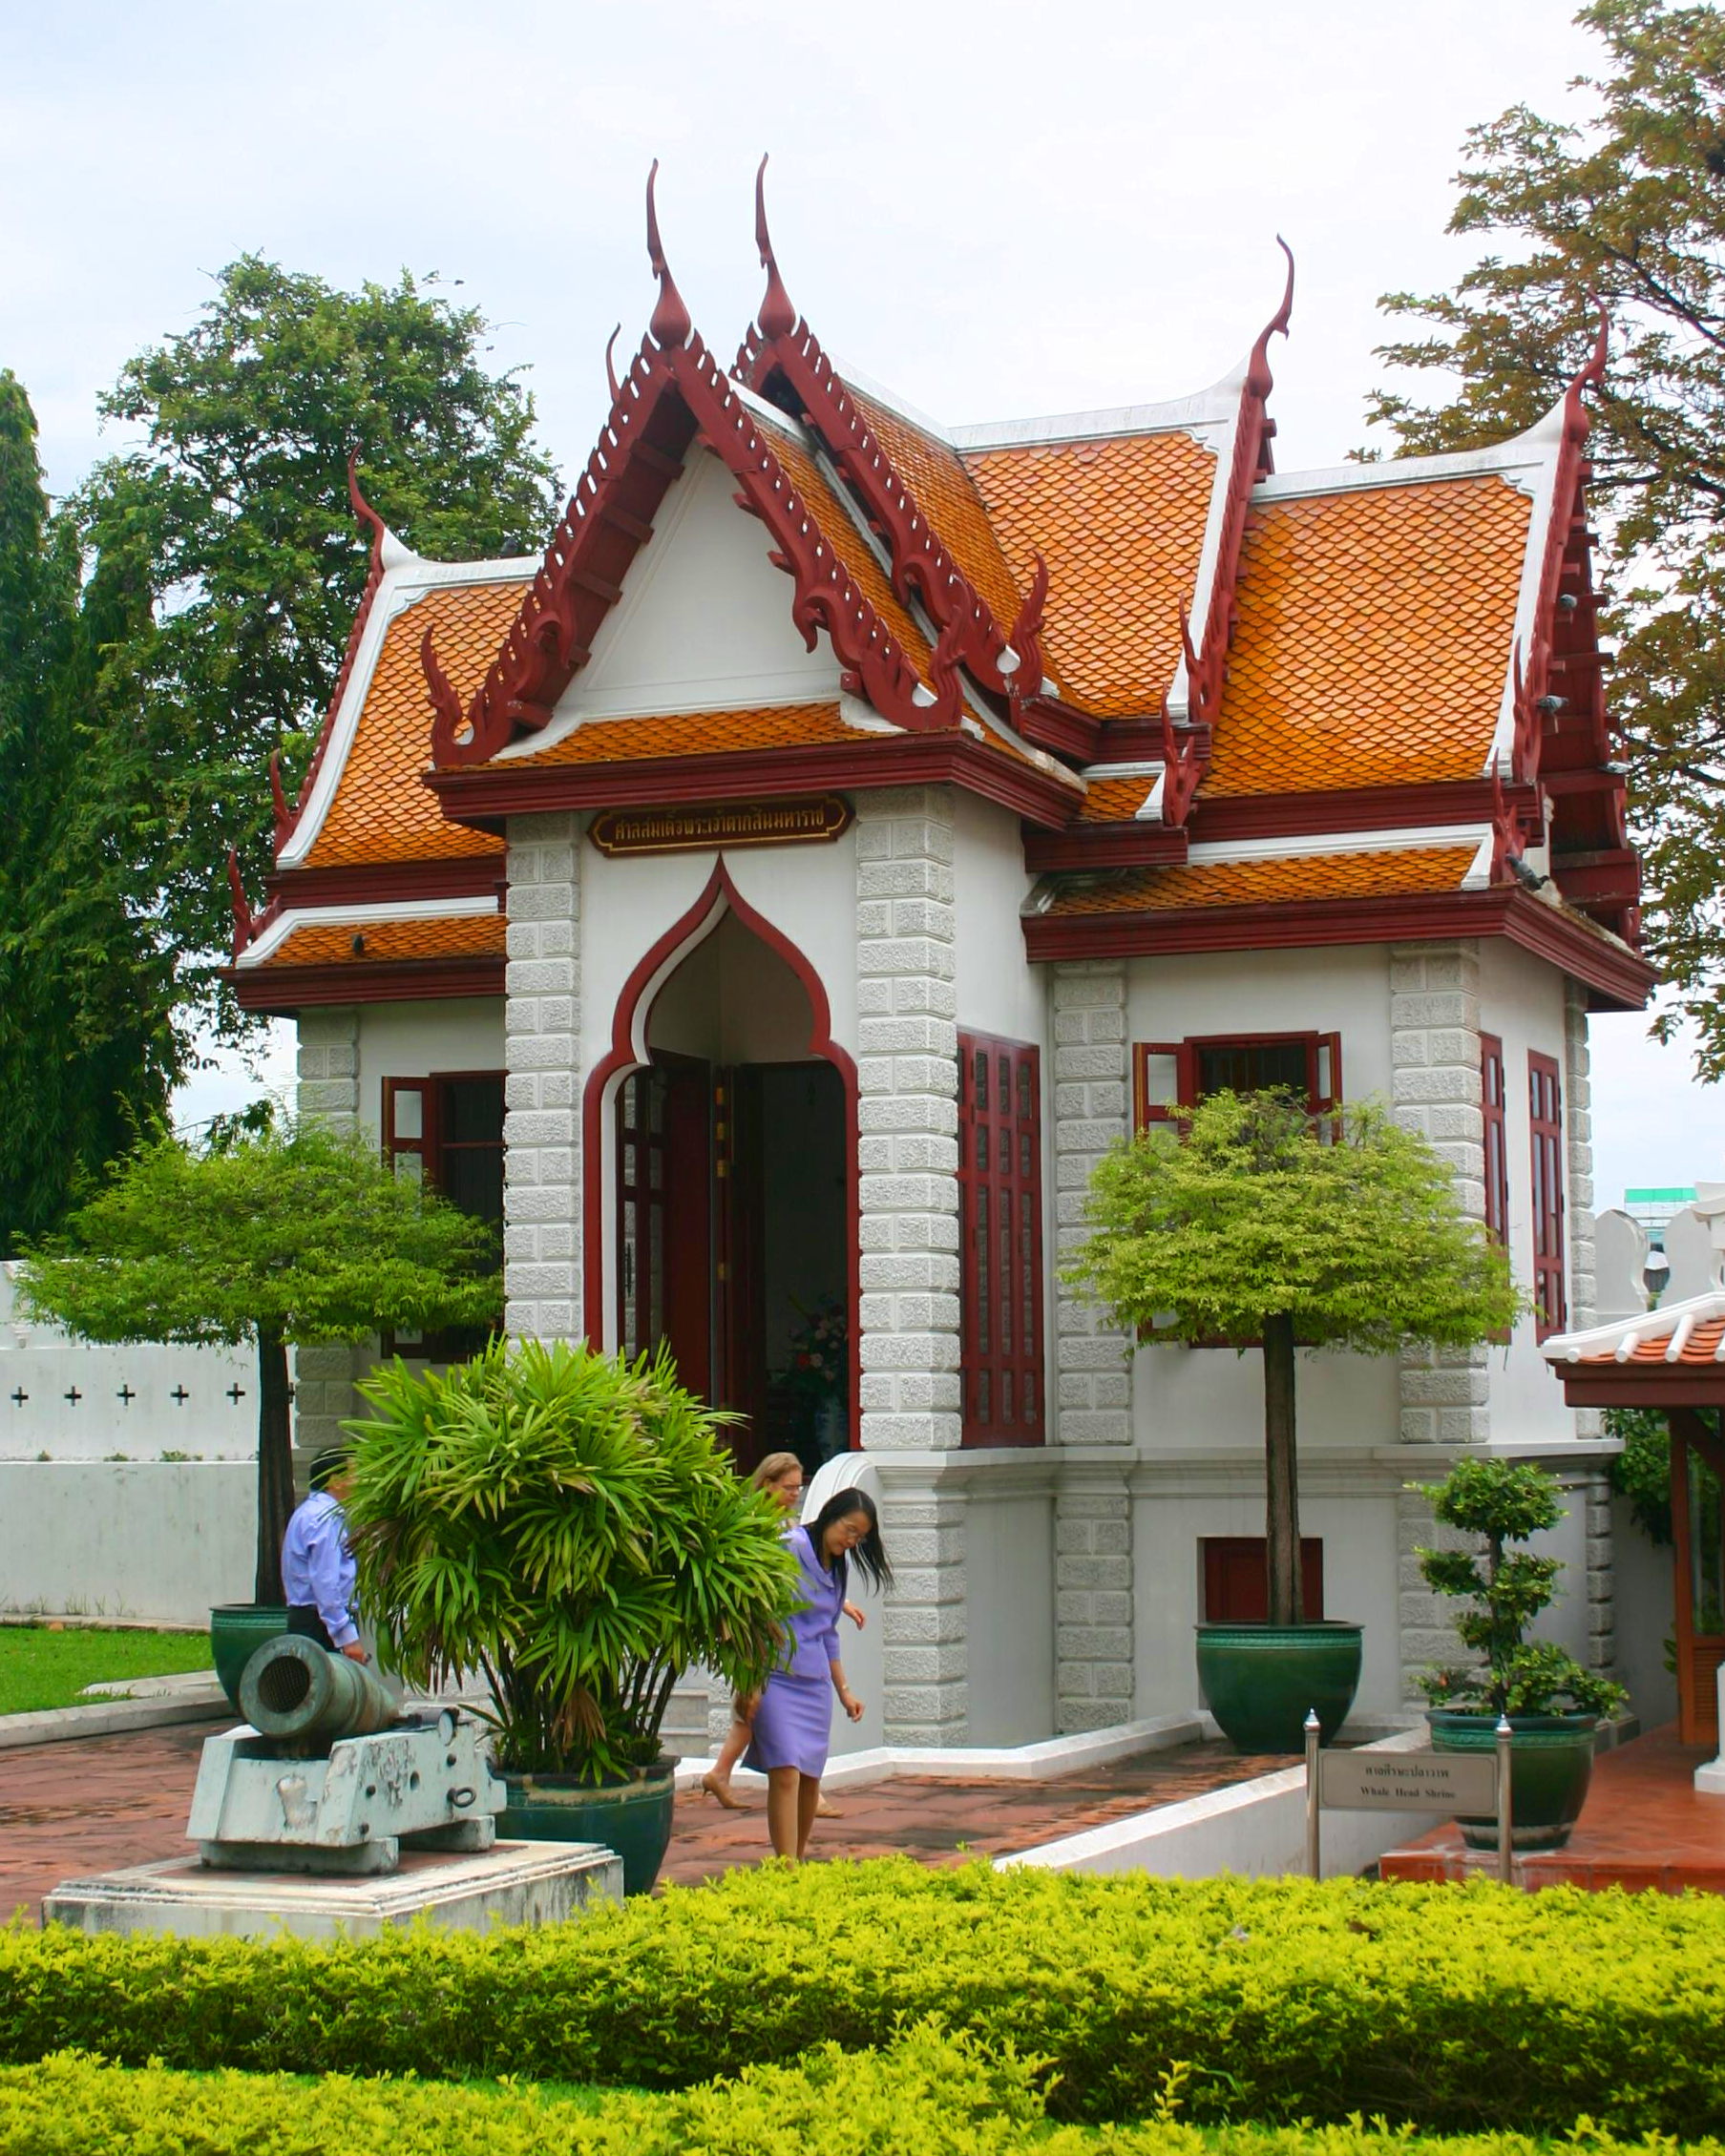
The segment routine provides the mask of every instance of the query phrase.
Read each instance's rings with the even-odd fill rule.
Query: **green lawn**
[[[83,1687],[89,1684],[210,1669],[212,1657],[206,1633],[70,1627],[58,1631],[36,1625],[0,1625],[0,1715],[91,1704],[78,1698]]]

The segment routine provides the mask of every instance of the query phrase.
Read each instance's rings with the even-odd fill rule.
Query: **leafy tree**
[[[32,1253],[20,1280],[27,1307],[89,1340],[256,1345],[260,1366],[257,1601],[281,1602],[280,1547],[293,1499],[286,1346],[363,1339],[386,1328],[414,1331],[495,1319],[500,1306],[499,1277],[477,1269],[494,1257],[490,1229],[421,1186],[394,1177],[368,1137],[304,1122],[296,1128],[220,1128],[198,1149],[162,1135],[140,1146],[110,1183]]]
[[[1094,1172],[1086,1210],[1092,1234],[1063,1274],[1126,1328],[1153,1341],[1260,1346],[1264,1366],[1270,1621],[1284,1625],[1299,1618],[1295,1378],[1296,1348],[1336,1347],[1383,1355],[1411,1341],[1462,1347],[1503,1332],[1524,1307],[1502,1249],[1461,1211],[1451,1172],[1427,1142],[1366,1103],[1315,1121],[1284,1095],[1216,1093],[1193,1108],[1186,1135],[1152,1127],[1102,1159]]]
[[[134,902],[154,913],[179,964],[181,991],[208,994],[229,923],[221,862],[232,846],[253,885],[269,863],[269,756],[280,750],[290,793],[303,770],[332,692],[368,567],[368,534],[357,528],[348,496],[347,459],[356,454],[368,494],[388,522],[427,555],[464,558],[539,550],[555,512],[555,470],[533,442],[534,402],[513,376],[486,370],[484,316],[438,296],[435,278],[345,291],[249,255],[221,271],[214,296],[191,328],[130,361],[100,406],[105,418],[142,429],[142,440],[95,468],[74,502],[81,536],[95,563],[142,580],[153,604],[101,639],[98,680],[107,713],[99,750],[134,861]]]
[[[117,550],[83,589],[75,533],[51,511],[36,457],[34,417],[21,383],[0,370],[0,1253],[62,1217],[74,1190],[130,1145],[139,1125],[160,1118],[184,1057],[170,1022],[175,969],[147,912],[132,904],[128,840],[100,764],[95,656],[104,639],[142,628],[149,612]]]
[[[1370,399],[1370,421],[1391,429],[1404,450],[1466,449],[1526,427],[1552,406],[1586,356],[1602,300],[1613,318],[1613,355],[1591,438],[1592,493],[1624,564],[1608,583],[1607,629],[1621,638],[1611,701],[1632,745],[1630,809],[1650,874],[1649,946],[1680,999],[1658,1022],[1667,1037],[1685,1010],[1700,1027],[1702,1076],[1725,1076],[1724,925],[1717,870],[1725,825],[1725,16],[1713,5],[1666,6],[1662,0],[1591,0],[1575,19],[1603,41],[1606,67],[1572,85],[1590,99],[1585,118],[1557,121],[1520,105],[1470,132],[1449,231],[1500,241],[1445,294],[1387,294],[1381,306],[1428,329],[1379,350],[1392,366],[1461,377],[1459,394],[1441,404],[1385,388]]]

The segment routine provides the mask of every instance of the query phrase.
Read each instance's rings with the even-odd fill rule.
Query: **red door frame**
[[[727,911],[789,965],[808,995],[811,1016],[808,1052],[837,1069],[845,1093],[849,1242],[847,1268],[851,1371],[848,1424],[852,1448],[860,1443],[860,1196],[858,1179],[858,1092],[855,1060],[832,1038],[830,1002],[818,973],[804,952],[737,892],[722,853],[702,893],[691,908],[648,949],[626,979],[614,1011],[611,1048],[592,1072],[583,1092],[583,1309],[588,1340],[603,1343],[613,1267],[606,1260],[603,1226],[606,1182],[613,1165],[608,1139],[616,1124],[612,1107],[622,1077],[650,1060],[645,1036],[652,1001],[677,966],[715,930]]]

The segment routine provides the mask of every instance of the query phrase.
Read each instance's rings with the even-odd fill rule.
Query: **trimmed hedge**
[[[1431,2129],[1567,2131],[1585,2115],[1615,2133],[1697,2136],[1725,2130],[1725,1899],[1284,1881],[1178,1882],[968,1869],[941,1873],[895,1861],[750,1871],[554,1929],[476,1936],[418,1931],[334,1948],[0,1931],[0,2061],[24,2063],[71,2047],[126,2063],[329,2073],[492,2076],[677,2089],[764,2063],[795,2063],[826,2041],[854,2052],[890,2043],[897,2027],[933,2014],[991,2048],[1050,2062],[1056,2116],[1120,2121],[1154,2114],[1162,2075],[1184,2062],[1186,2117],[1278,2122],[1379,2116]]]
[[[309,2083],[288,2077],[114,2068],[68,2053],[32,2067],[0,2070],[0,2145],[10,2156],[84,2156],[96,2149],[144,2156],[1548,2156],[1548,2146],[1517,2133],[1424,2140],[1354,2123],[1308,2128],[1184,2126],[1171,2114],[1126,2128],[1049,2125],[1035,2065],[923,2023],[882,2055],[821,2046],[801,2068],[750,2068],[735,2083],[669,2095],[613,2094],[592,2103],[505,2084],[484,2088],[331,2077]],[[1650,2146],[1588,2131],[1580,2137],[1594,2156],[1627,2156]],[[1717,2142],[1702,2142],[1696,2156],[1725,2156]]]

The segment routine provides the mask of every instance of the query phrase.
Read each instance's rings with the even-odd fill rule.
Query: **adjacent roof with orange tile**
[[[1605,1326],[1548,1338],[1543,1345],[1544,1355],[1562,1370],[1603,1370],[1630,1368],[1644,1372],[1660,1368],[1691,1372],[1703,1369],[1725,1381],[1725,1293],[1715,1290]]]
[[[845,389],[955,563],[984,600],[1003,637],[1010,637],[1022,596],[971,472],[959,451],[898,411],[847,383]]]
[[[963,454],[1018,581],[1027,586],[1038,550],[1049,564],[1049,587],[1042,637],[1064,697],[1077,707],[1101,717],[1146,717],[1156,713],[1181,661],[1179,608],[1192,604],[1210,506],[1218,472],[1217,456],[1183,430],[965,450]]]
[[[317,922],[294,928],[271,955],[246,971],[257,974],[275,968],[341,964],[369,964],[504,955],[507,923],[499,913],[410,920],[360,919],[350,923]],[[355,937],[362,939],[362,949],[354,950]]]
[[[433,630],[438,659],[464,700],[480,683],[519,607],[526,582],[511,579],[472,585],[447,584],[432,588],[389,621],[336,789],[305,865],[315,868],[445,858],[505,850],[503,841],[450,823],[419,777],[430,765],[431,709],[419,653],[426,629]]]
[[[1201,798],[1478,778],[1485,768],[1507,677],[1532,505],[1526,493],[1499,475],[1468,475],[1254,502],[1237,585],[1239,619]]]
[[[1440,892],[1459,890],[1476,855],[1475,844],[1194,863],[1121,871],[1102,876],[1062,878],[1055,885],[1047,911],[1056,915],[1181,910]]]
[[[768,445],[826,538],[851,574],[853,581],[905,652],[921,677],[926,680],[932,655],[930,642],[892,586],[886,572],[824,473],[811,451],[780,429],[766,431]],[[792,587],[787,582],[787,605]]]
[[[815,702],[711,712],[642,716],[583,722],[549,745],[508,757],[507,764],[557,765],[636,761],[802,745],[831,742],[855,742],[869,737],[841,720],[837,702]]]

